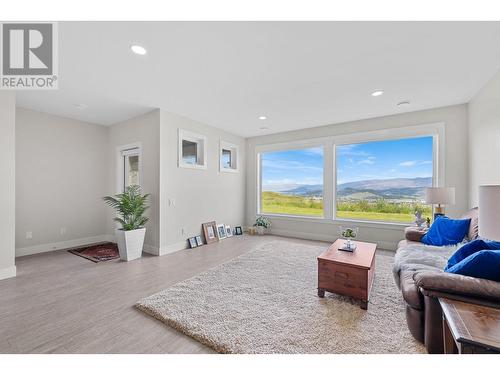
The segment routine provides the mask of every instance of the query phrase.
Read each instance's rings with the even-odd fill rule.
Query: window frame
[[[117,163],[116,192],[119,194],[125,192],[125,175],[126,177],[125,169],[126,165],[125,161],[125,157],[133,156],[137,155],[139,159],[138,164],[139,179],[138,177],[139,187],[140,185],[142,189],[143,177],[143,155],[142,144],[139,142],[135,143],[119,146],[117,147],[116,152]]]
[[[257,164],[257,215],[261,215],[271,217],[289,218],[323,220],[328,217],[327,216],[326,196],[327,197],[325,185],[326,185],[326,178],[327,174],[326,169],[328,167],[327,158],[327,151],[329,148],[330,142],[325,137],[320,139],[312,139],[303,141],[299,141],[276,144],[266,145],[256,147]],[[262,212],[262,153],[273,152],[301,150],[311,148],[317,148],[319,147],[323,148],[323,216],[295,215]]]
[[[207,139],[205,135],[200,134],[187,130],[179,128],[178,131],[178,168],[199,169],[207,169]],[[192,164],[184,162],[183,157],[183,141],[185,140],[191,142],[197,143],[197,157],[198,163],[196,164]],[[200,159],[203,164],[199,164]]]
[[[219,171],[221,172],[234,173],[238,173],[240,169],[240,163],[239,146],[221,139],[219,143]],[[232,167],[228,168],[223,166],[223,150],[229,150],[231,154],[230,156],[231,160],[231,165],[235,164],[234,168]]]
[[[445,186],[445,122],[433,123],[361,132],[332,136],[327,136],[303,140],[272,144],[255,145],[256,205],[256,215],[260,215],[299,222],[315,222],[341,224],[353,223],[375,228],[399,227],[406,227],[409,223],[404,223],[337,218],[336,213],[337,166],[336,153],[336,147],[341,145],[379,141],[433,136],[433,186]],[[323,146],[323,217],[266,213],[261,211],[262,201],[262,175],[261,154],[267,152],[309,148]]]

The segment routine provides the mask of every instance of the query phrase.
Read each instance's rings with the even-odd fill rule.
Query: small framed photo
[[[203,243],[202,239],[200,235],[198,235],[194,238],[196,239],[197,246],[202,246],[203,244]]]
[[[223,224],[218,224],[217,226],[217,230],[218,238],[221,239],[225,239],[227,237],[225,225]]]
[[[234,233],[236,235],[242,235],[243,233],[242,228],[241,226],[237,226],[236,228],[235,226]]]
[[[225,226],[226,230],[226,235],[228,238],[233,236],[233,234],[232,229],[230,225],[227,225]]]
[[[208,244],[219,241],[218,240],[217,231],[216,221],[212,221],[212,222],[203,223],[202,225],[203,233],[205,238],[205,242]]]
[[[192,237],[188,239],[190,247],[191,248],[196,248],[198,246],[197,243],[196,238],[194,237]]]

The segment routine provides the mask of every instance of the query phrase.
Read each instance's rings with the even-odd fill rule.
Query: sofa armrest
[[[422,237],[427,233],[428,229],[429,228],[423,227],[417,227],[413,226],[411,227],[406,227],[405,230],[405,239],[409,241],[417,242],[421,242]]]
[[[500,302],[500,282],[454,274],[443,272],[419,272],[414,274],[414,280],[417,286],[422,289],[439,292],[448,295],[461,295],[478,299],[482,299],[496,302]]]

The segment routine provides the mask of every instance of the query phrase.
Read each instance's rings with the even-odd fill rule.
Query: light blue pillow
[[[500,281],[500,250],[481,250],[469,256],[448,269],[445,272],[478,278],[486,279],[496,281]]]
[[[468,232],[471,220],[472,219],[451,219],[445,216],[438,216],[427,233],[421,240],[422,243],[429,245],[438,246],[454,245],[463,241]]]

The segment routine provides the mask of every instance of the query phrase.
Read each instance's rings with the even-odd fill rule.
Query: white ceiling
[[[158,107],[246,137],[412,111],[467,102],[500,68],[500,22],[195,22],[61,22],[59,26],[59,91],[18,91],[18,104],[25,107],[105,125],[112,124]],[[128,47],[133,44],[143,45],[148,51],[146,56],[134,55]],[[369,94],[378,88],[386,93],[376,99]],[[411,104],[402,108],[395,105],[402,100],[410,100]],[[74,104],[87,104],[86,109],[76,109]],[[268,120],[262,121],[257,118],[266,115]],[[264,125],[270,130],[259,130]]]

